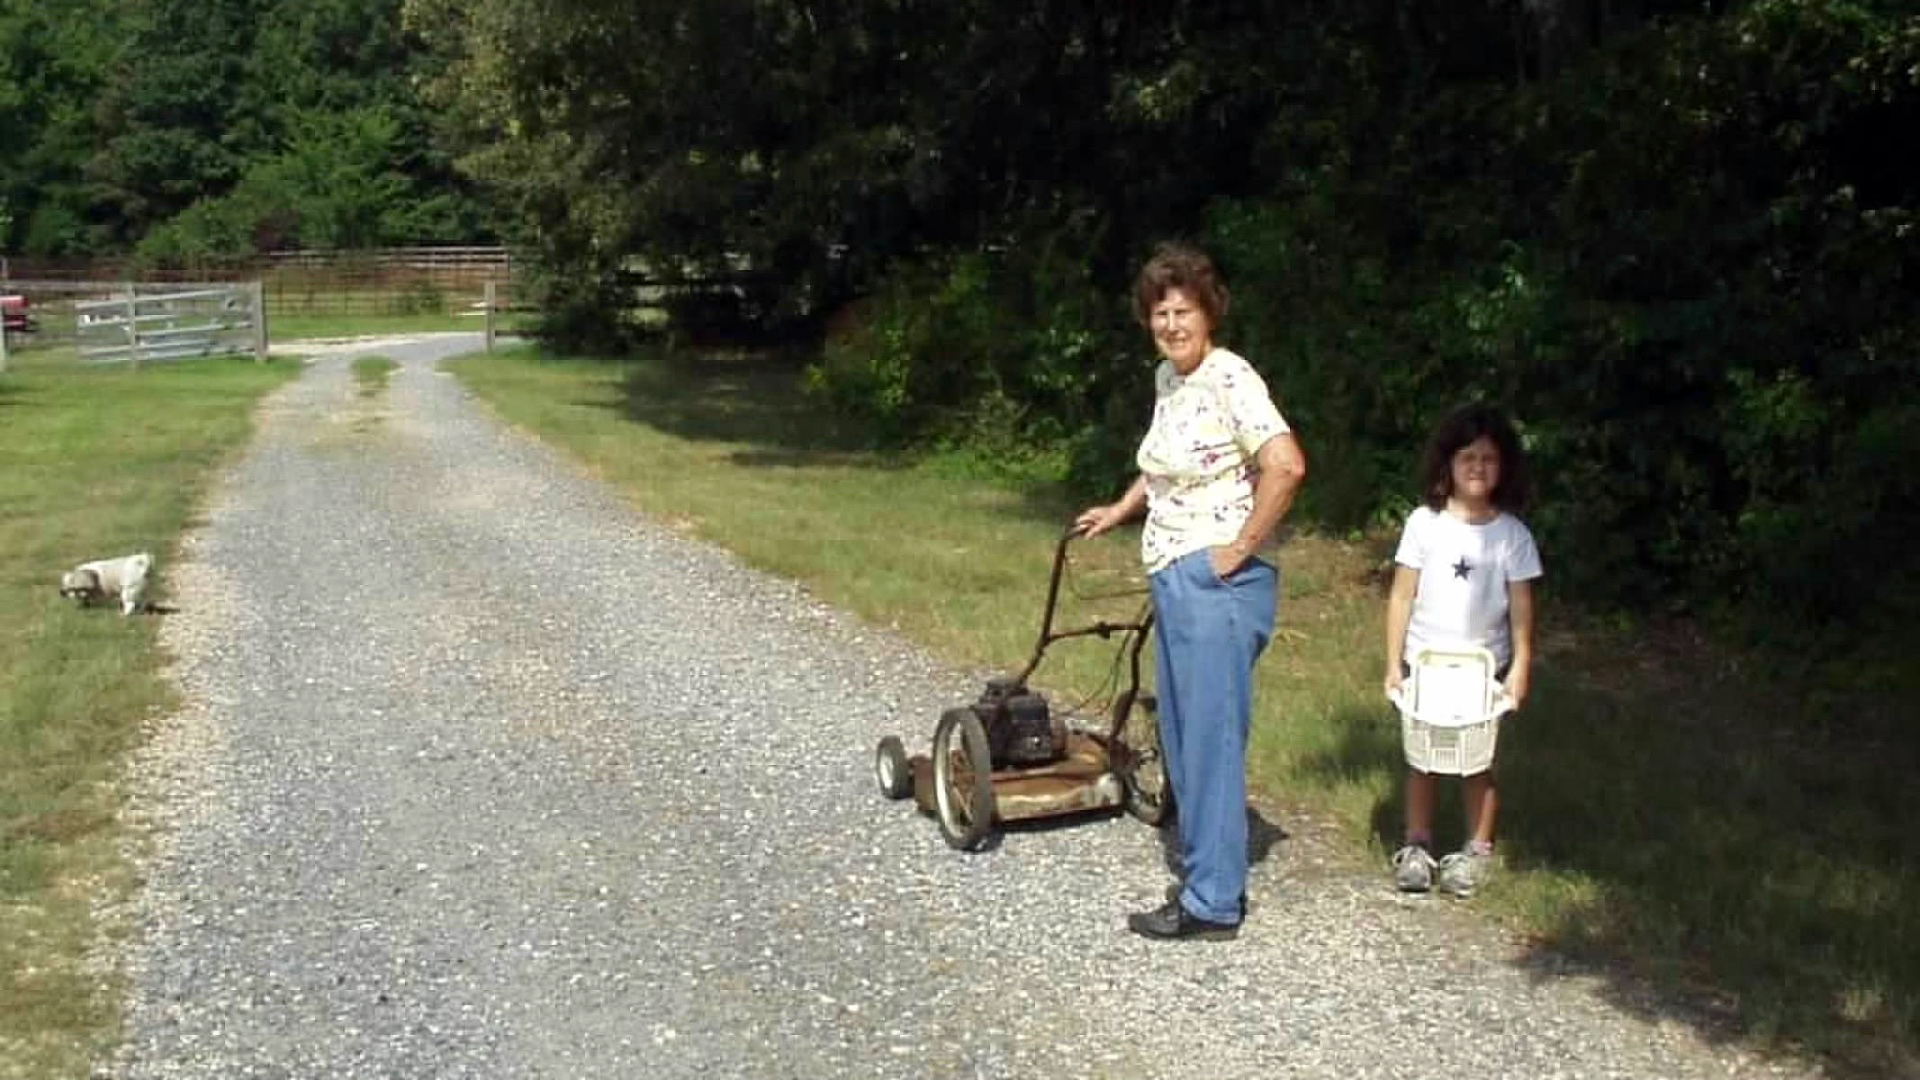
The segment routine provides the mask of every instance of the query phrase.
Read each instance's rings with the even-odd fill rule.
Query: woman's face
[[[1499,483],[1501,463],[1499,448],[1489,436],[1482,436],[1453,453],[1451,465],[1452,493],[1455,498],[1471,505],[1483,505],[1490,502]]]
[[[1149,327],[1159,353],[1182,375],[1188,374],[1198,366],[1212,348],[1210,337],[1211,327],[1210,320],[1204,309],[1182,288],[1174,287],[1166,290],[1150,310]]]

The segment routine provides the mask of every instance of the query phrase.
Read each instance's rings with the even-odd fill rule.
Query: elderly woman
[[[1253,667],[1274,629],[1279,577],[1274,565],[1256,556],[1292,502],[1305,473],[1304,455],[1259,375],[1242,356],[1214,344],[1213,333],[1227,313],[1229,293],[1206,254],[1185,245],[1162,245],[1142,269],[1135,284],[1134,308],[1162,358],[1156,373],[1156,401],[1151,425],[1136,454],[1140,475],[1117,502],[1083,511],[1076,521],[1086,537],[1097,536],[1147,511],[1141,549],[1155,610],[1160,734],[1177,811],[1183,883],[1178,894],[1159,909],[1129,916],[1130,930],[1155,939],[1231,939],[1244,916],[1248,857],[1246,771]]]

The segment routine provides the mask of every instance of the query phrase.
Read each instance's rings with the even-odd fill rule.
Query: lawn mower
[[[1099,621],[1061,630],[1054,625],[1070,542],[1080,533],[1077,525],[1064,531],[1055,550],[1037,643],[1026,666],[1016,675],[991,678],[975,702],[943,711],[933,732],[930,753],[909,758],[898,735],[882,738],[875,753],[874,772],[881,793],[892,800],[913,796],[921,810],[937,819],[947,844],[964,851],[978,850],[992,836],[996,823],[1052,817],[1120,807],[1149,825],[1160,825],[1171,810],[1172,799],[1161,751],[1153,697],[1140,690],[1140,654],[1153,624],[1150,606],[1128,622]],[[1071,638],[1096,637],[1105,640],[1120,637],[1114,665],[1126,664],[1128,680],[1103,707],[1058,708],[1028,686],[1052,644]]]

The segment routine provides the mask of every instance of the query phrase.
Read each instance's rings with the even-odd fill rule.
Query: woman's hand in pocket
[[[1247,553],[1237,545],[1224,545],[1209,548],[1209,559],[1212,571],[1217,579],[1223,581],[1227,580],[1244,565],[1248,557]]]

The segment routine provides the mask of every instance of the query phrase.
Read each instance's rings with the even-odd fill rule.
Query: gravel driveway
[[[1156,834],[1125,817],[1015,833],[983,855],[951,853],[930,821],[877,796],[869,766],[877,737],[896,732],[922,750],[940,707],[972,697],[975,678],[643,517],[574,465],[494,421],[436,362],[478,344],[471,335],[360,346],[401,362],[383,398],[357,396],[347,349],[325,353],[264,407],[260,436],[231,471],[178,562],[160,568],[178,610],[163,623],[187,706],[162,724],[134,766],[135,807],[153,825],[145,890],[125,914],[130,999],[124,1049],[101,1077],[615,1078],[716,1077],[1707,1077],[1818,1074],[1716,1044],[1687,1023],[1621,1004],[1592,980],[1521,963],[1498,937],[1442,901],[1399,898],[1378,874],[1357,878],[1318,867],[1308,826],[1293,822],[1255,865],[1249,928],[1236,943],[1147,943],[1124,932],[1125,913],[1158,902],[1167,879]]]

